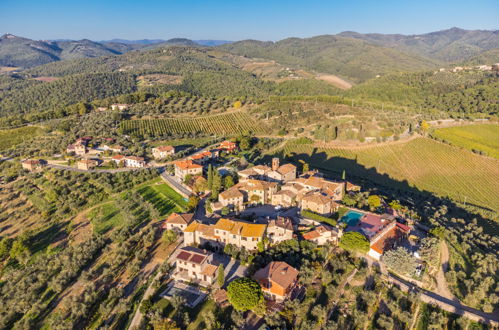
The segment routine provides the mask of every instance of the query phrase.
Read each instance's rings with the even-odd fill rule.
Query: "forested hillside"
[[[465,30],[457,28],[451,28],[451,29],[418,35],[384,34],[362,34],[354,32],[345,32],[338,34],[342,36],[367,41],[369,43],[392,48],[408,53],[440,61],[443,63],[458,62],[462,62],[489,50],[499,48],[499,31]],[[494,60],[496,63],[499,59],[496,55]]]
[[[413,71],[434,68],[436,64],[432,61],[418,56],[406,54],[394,49],[373,45],[361,40],[337,36],[325,35],[311,38],[290,38],[275,42],[265,42],[250,40],[237,42],[220,46],[221,49],[243,56],[270,59],[285,64],[319,72],[334,74],[350,81],[358,83],[382,74],[404,71]]]

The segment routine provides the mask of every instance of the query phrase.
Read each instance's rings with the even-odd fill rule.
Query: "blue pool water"
[[[349,226],[356,226],[360,220],[364,215],[364,213],[359,212],[350,210],[342,217],[340,221],[345,223]]]

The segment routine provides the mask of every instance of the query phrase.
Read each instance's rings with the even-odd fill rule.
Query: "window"
[[[240,238],[244,241],[246,241],[248,239],[245,237]]]
[[[236,235],[233,235],[233,238],[236,238]]]

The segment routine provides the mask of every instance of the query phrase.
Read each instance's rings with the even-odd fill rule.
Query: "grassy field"
[[[431,134],[435,137],[446,141],[453,145],[465,148],[469,150],[476,150],[485,152],[489,156],[499,159],[499,125],[495,124],[482,124],[478,125],[473,125],[450,127],[437,129]]]
[[[0,130],[0,150],[4,150],[16,145],[22,142],[31,140],[37,136],[41,135],[45,132],[42,128],[33,126],[29,126],[25,127],[18,128],[5,130]]]
[[[169,133],[194,133],[198,132],[221,135],[231,135],[238,134],[250,131],[257,133],[266,133],[270,130],[262,124],[254,120],[251,116],[244,112],[231,113],[191,118],[165,118],[157,119],[129,120],[122,122],[120,128],[124,134],[137,134],[159,136]]]
[[[377,184],[405,189],[409,189],[414,186],[421,190],[425,190],[440,196],[447,196],[459,202],[465,202],[497,211],[499,207],[499,161],[478,155],[471,152],[426,138],[418,138],[404,143],[390,144],[352,148],[316,148],[311,144],[300,144],[289,142],[282,151],[296,159],[302,159],[309,163],[314,168],[328,172],[341,174],[344,169],[348,177],[356,177],[365,178]]]
[[[165,183],[160,183],[161,181],[155,183],[141,188],[138,191],[144,198],[153,204],[156,209],[160,212],[161,216],[167,215],[173,212],[184,212],[186,208],[187,204],[183,197],[173,190],[170,186]]]
[[[92,223],[94,232],[101,235],[104,234],[113,228],[121,226],[123,222],[123,218],[118,207],[115,202],[111,202],[98,207],[89,212],[88,217]]]

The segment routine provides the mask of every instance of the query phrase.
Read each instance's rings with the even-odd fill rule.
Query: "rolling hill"
[[[112,40],[108,42],[97,42],[86,39],[76,41],[72,40],[37,41],[26,38],[15,36],[10,33],[0,37],[0,66],[28,68],[62,60],[85,58],[93,58],[103,56],[116,55],[123,54],[130,51],[143,48],[148,49],[172,45],[179,45],[196,46],[198,44],[188,39],[178,38],[168,40],[148,43],[138,41],[138,43],[120,42]]]
[[[220,46],[220,48],[229,52],[247,57],[268,59],[299,68],[319,72],[333,74],[355,83],[363,82],[378,75],[404,71],[416,71],[436,68],[437,62],[414,55],[404,53],[394,49],[372,44],[365,41],[341,36],[325,35],[310,38],[290,38],[275,42],[264,42],[253,40],[240,41]]]
[[[499,31],[473,30],[466,30],[455,28],[424,34],[418,35],[384,34],[363,34],[348,31],[340,33],[339,36],[358,39],[377,45],[396,49],[407,53],[424,57],[444,63],[459,62],[465,61],[486,51],[499,48]],[[495,62],[499,61],[499,57],[495,57]]]

